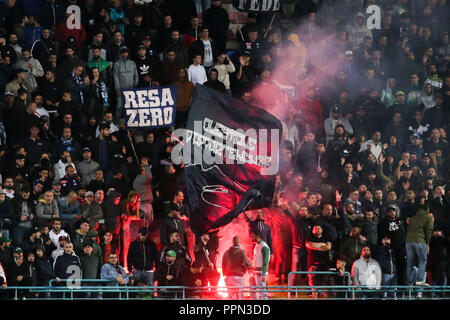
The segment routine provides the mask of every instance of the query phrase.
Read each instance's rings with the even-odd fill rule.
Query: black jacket
[[[48,285],[49,281],[55,277],[54,273],[53,268],[52,262],[50,258],[45,255],[41,258],[36,257],[36,266],[38,274],[38,284],[43,286]]]
[[[148,239],[144,242],[137,240],[132,241],[129,248],[127,258],[128,270],[132,270],[135,269],[141,271],[147,271],[152,270],[158,259],[157,254],[157,249],[155,243]]]
[[[305,242],[310,238],[311,234],[312,226],[309,220],[298,214],[294,216],[287,208],[284,212],[287,214],[290,219],[295,230],[295,237],[293,237],[293,246],[297,246],[301,248],[305,248]]]
[[[80,277],[74,277],[77,278],[81,278],[82,274],[81,270],[82,270],[81,262],[80,261],[78,257],[74,255],[69,255],[65,253],[62,254],[55,259],[54,270],[55,276],[60,278],[61,279],[67,279],[71,276],[73,275],[74,271],[76,269],[75,265],[79,267],[79,273]],[[68,268],[71,267],[72,265],[74,270],[71,270],[72,268]]]
[[[118,227],[119,227],[117,218],[120,216],[120,209],[119,205],[116,205],[113,203],[114,199],[120,194],[116,191],[112,191],[106,198],[106,199],[102,204],[102,210],[104,214],[105,220],[105,224],[106,230],[110,230],[114,233],[116,232]]]
[[[378,246],[375,251],[374,255],[376,260],[380,265],[383,274],[395,274],[397,273],[396,260],[396,254],[395,254],[393,249],[389,246]]]
[[[180,244],[185,245],[186,240],[184,222],[178,218],[174,218],[166,217],[163,221],[160,227],[160,237],[161,245],[166,245],[170,243],[169,239],[169,235],[170,231],[174,231],[175,230],[179,232],[182,244]]]

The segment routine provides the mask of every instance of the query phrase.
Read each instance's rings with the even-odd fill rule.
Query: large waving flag
[[[212,89],[197,84],[188,117],[183,149],[185,165],[185,178],[187,186],[187,193],[191,215],[190,218],[192,231],[197,235],[216,230],[229,223],[243,211],[250,208],[270,206],[274,191],[275,177],[278,171],[278,158],[279,146],[282,134],[282,126],[279,120],[266,111]]]

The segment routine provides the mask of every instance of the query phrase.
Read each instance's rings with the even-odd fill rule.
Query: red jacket
[[[57,27],[55,33],[55,40],[56,40],[62,43],[67,43],[67,41],[68,37],[73,36],[75,40],[75,45],[79,50],[82,46],[82,42],[84,42],[85,41],[87,37],[86,32],[82,24],[80,29],[69,29],[67,26],[66,20],[65,20],[61,22],[60,22]]]

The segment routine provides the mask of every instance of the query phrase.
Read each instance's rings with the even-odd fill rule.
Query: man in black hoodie
[[[223,93],[226,93],[226,89],[224,84],[220,81],[218,79],[218,73],[217,69],[213,68],[209,70],[210,79],[204,83],[202,84],[205,86],[216,90]]]
[[[49,286],[49,281],[55,277],[54,275],[52,262],[50,258],[46,254],[44,244],[38,243],[35,248],[36,260],[35,258],[38,275],[38,286]]]
[[[48,60],[48,58],[51,54],[56,53],[56,44],[50,37],[50,28],[44,28],[42,31],[41,39],[35,41],[31,49],[31,56],[36,59],[40,61],[39,62],[43,63]]]
[[[147,229],[144,227],[139,229],[137,240],[132,241],[129,247],[127,257],[128,271],[132,273],[135,284],[141,282],[148,286],[153,286],[154,276],[154,268],[157,262],[157,249],[155,243],[149,239]]]
[[[217,46],[220,51],[224,51],[226,47],[227,37],[227,31],[230,23],[228,14],[226,10],[221,7],[221,0],[212,0],[212,4],[210,8],[206,12],[205,21],[205,25],[210,28],[211,35],[212,39],[216,42]]]
[[[102,204],[102,211],[104,214],[105,222],[104,227],[105,225],[105,230],[110,230],[113,235],[113,239],[116,241],[115,245],[118,246],[118,242],[120,229],[120,206],[119,206],[121,198],[121,194],[115,190],[112,190],[107,193],[106,200]]]

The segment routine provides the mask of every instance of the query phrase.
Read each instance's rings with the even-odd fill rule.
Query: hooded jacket
[[[432,108],[435,106],[434,97],[434,88],[435,87],[431,86],[431,90],[430,94],[427,94],[424,89],[427,84],[428,83],[425,83],[422,89],[422,91],[420,95],[420,101],[424,106],[425,110],[427,110]]]
[[[358,46],[364,42],[364,37],[368,37],[372,38],[372,34],[371,32],[367,27],[366,21],[365,17],[363,13],[357,13],[354,18],[356,22],[356,18],[361,17],[364,19],[363,25],[359,27],[355,22],[349,30],[348,31],[348,38],[354,49],[358,48]]]
[[[421,208],[419,208],[414,216],[413,215],[410,219],[406,236],[406,242],[424,243],[429,244],[431,237],[433,229],[433,219],[429,216],[427,211]]]
[[[113,202],[116,197],[120,195],[117,191],[114,190],[110,192],[110,193],[106,198],[106,199],[103,203],[102,210],[104,214],[106,230],[112,230],[113,232],[117,230],[118,224],[117,218],[120,216],[120,210],[119,205],[115,205]]]
[[[31,91],[35,91],[37,89],[38,85],[36,79],[36,77],[41,77],[44,75],[44,71],[42,66],[40,62],[36,59],[31,57],[29,60],[25,60],[21,58],[16,64],[16,67],[22,69],[27,70],[27,75],[25,81],[25,82],[31,90]],[[32,67],[32,68],[27,67],[31,63]]]
[[[49,283],[49,281],[55,277],[53,269],[53,266],[50,258],[44,255],[42,258],[36,257],[36,266],[38,274],[38,284],[43,286],[47,286]]]
[[[44,63],[48,58],[50,54],[56,53],[56,44],[53,40],[49,39],[51,38],[45,39],[41,36],[41,39],[35,41],[31,49],[31,56],[36,59],[40,62]]]
[[[129,59],[124,59],[121,55],[119,59],[114,64],[113,69],[115,90],[127,89],[129,88],[136,87],[138,83],[139,79],[136,64],[135,62]]]
[[[145,175],[140,174],[136,176],[136,177],[133,183],[133,188],[139,195],[142,202],[146,201],[152,203],[153,201],[153,194],[152,185],[151,185],[153,177],[151,172],[151,168],[147,165],[145,168]]]
[[[334,108],[330,108],[329,118],[326,119],[324,123],[324,127],[326,135],[326,141],[327,143],[333,139],[334,137],[336,125],[340,123],[344,126],[344,130],[348,135],[352,135],[353,133],[353,129],[350,123],[346,118],[342,117],[342,112],[341,110],[338,118],[333,118],[332,113],[332,109]]]
[[[246,271],[252,268],[252,265],[244,250],[238,246],[234,245],[227,250],[224,254],[222,264],[222,269],[224,276],[244,276]]]
[[[178,80],[174,83],[177,87],[178,89],[177,102],[176,108],[177,106],[177,110],[186,112],[188,109],[191,103],[193,93],[195,88],[193,82],[189,81],[187,75],[186,76],[183,80],[179,77],[178,70],[177,72],[177,78]]]
[[[212,67],[209,71],[210,80],[207,81],[202,84],[205,86],[214,89],[220,92],[225,93],[226,91],[225,85],[217,79],[215,80],[211,80],[211,73]]]
[[[52,215],[59,216],[59,208],[56,200],[54,198],[51,203],[47,203],[43,198],[39,199],[36,208],[37,223],[39,227],[40,226],[49,225],[50,222],[52,218]]]

